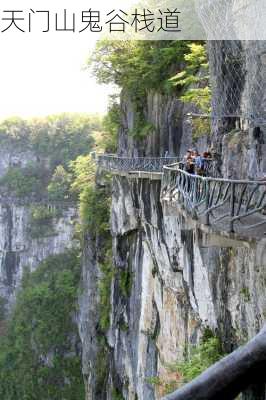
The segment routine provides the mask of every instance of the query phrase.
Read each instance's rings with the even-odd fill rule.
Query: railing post
[[[206,180],[206,198],[205,202],[206,214],[206,225],[210,226],[210,215],[208,211],[209,207],[210,195],[210,187],[209,182],[210,181]]]
[[[193,199],[193,206],[197,203],[198,187],[198,180],[195,176],[194,194]]]
[[[231,188],[230,205],[230,232],[233,233],[234,231],[234,223],[233,219],[235,212],[235,183],[232,182],[231,184]]]

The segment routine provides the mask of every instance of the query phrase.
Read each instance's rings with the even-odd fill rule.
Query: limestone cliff
[[[74,204],[57,204],[56,206],[50,203],[50,208],[55,207],[59,212],[55,213],[48,230],[42,232],[38,229],[40,222],[35,222],[36,227],[35,231],[32,229],[33,223],[31,216],[31,208],[42,203],[43,199],[38,199],[32,198],[30,194],[25,198],[20,198],[4,192],[2,188],[0,198],[0,296],[6,301],[9,306],[14,303],[16,292],[20,284],[25,268],[29,268],[33,272],[40,262],[44,260],[49,256],[62,253],[66,250],[75,246],[75,239],[73,242],[74,230],[74,223],[77,218],[77,210]],[[47,163],[48,160],[38,160],[38,155],[32,151],[3,145],[0,150],[0,177],[4,176],[10,168],[23,168],[35,162],[39,162],[40,164]]]
[[[167,383],[178,378],[169,372],[169,365],[183,359],[191,345],[198,343],[205,330],[209,329],[221,339],[224,351],[228,353],[256,334],[265,322],[266,303],[265,288],[266,243],[264,238],[258,241],[249,239],[248,234],[240,238],[209,230],[176,207],[172,208],[160,201],[160,182],[147,179],[132,180],[118,176],[113,178],[111,221],[111,228],[113,240],[113,259],[115,271],[124,271],[129,278],[128,291],[121,291],[119,274],[114,275],[111,286],[111,300],[110,325],[106,334],[109,358],[107,364],[108,372],[102,382],[105,388],[100,396],[96,394],[95,383],[97,372],[92,364],[97,350],[94,338],[98,321],[93,309],[97,304],[97,295],[95,291],[100,279],[99,270],[91,249],[84,265],[83,279],[86,290],[86,301],[82,300],[80,325],[83,339],[83,366],[87,385],[87,400],[102,399],[152,400],[160,398],[163,394],[162,386],[154,384],[154,376]],[[265,126],[259,123],[255,126],[249,120],[225,119],[213,126],[213,136],[196,139],[192,138],[191,122],[186,113],[193,111],[193,106],[184,104],[173,96],[165,96],[150,92],[146,100],[144,110],[147,119],[153,126],[153,130],[142,141],[130,135],[135,116],[130,98],[123,93],[121,106],[123,118],[119,139],[119,154],[131,156],[163,156],[167,150],[172,155],[183,155],[185,149],[193,144],[201,150],[209,144],[215,146],[220,160],[221,173],[226,177],[245,178],[262,177],[265,173],[265,145],[266,135]],[[243,394],[243,398],[262,400],[265,396],[264,388],[258,386]],[[211,49],[211,59],[215,61],[215,56],[221,49],[221,42]],[[248,102],[244,85],[239,101]],[[226,92],[220,92],[220,96],[226,96]]]

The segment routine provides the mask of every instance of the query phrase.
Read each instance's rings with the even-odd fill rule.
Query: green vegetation
[[[131,292],[132,284],[132,274],[127,270],[121,270],[123,271],[119,271],[119,287],[121,292],[124,297],[129,297]]]
[[[191,351],[191,353],[187,360],[183,362],[176,365],[177,370],[178,370],[182,377],[182,382],[186,383],[192,380],[213,364],[223,357],[223,354],[220,340],[216,337],[209,337],[201,342],[199,346]]]
[[[79,207],[81,222],[78,228],[79,239],[82,241],[85,234],[89,233],[91,239],[100,241],[102,245],[101,258],[98,262],[102,274],[99,283],[99,293],[100,297],[99,306],[99,325],[101,333],[105,333],[109,327],[109,319],[111,308],[110,298],[111,292],[111,285],[114,274],[114,269],[112,264],[111,243],[111,238],[109,229],[110,209],[110,199],[109,180],[107,176],[105,179],[105,186],[101,187],[97,186],[95,182],[96,167],[93,159],[89,156],[81,156],[71,163],[71,169],[73,176],[73,180],[71,189],[79,198]]]
[[[93,144],[92,133],[102,129],[102,121],[100,117],[96,115],[78,114],[65,113],[65,114],[54,115],[42,118],[25,119],[14,117],[0,121],[0,144],[14,146],[18,149],[31,150],[44,157],[49,157],[52,168],[60,164],[67,166],[69,161],[75,159],[78,155],[87,153],[89,149]]]
[[[108,376],[108,361],[109,357],[108,346],[104,337],[105,336],[99,336],[98,339],[98,345],[99,347],[96,359],[95,365],[96,377],[96,381],[95,396],[101,398],[102,395],[107,382]]]
[[[48,195],[50,200],[61,201],[68,200],[70,196],[70,184],[71,186],[72,177],[70,173],[68,173],[62,165],[58,165],[55,169],[49,184],[47,188],[48,190]]]
[[[7,335],[1,338],[0,347],[0,397],[6,400],[28,399],[33,400],[41,399],[46,400],[80,400],[84,399],[84,388],[81,370],[81,357],[77,350],[79,342],[77,327],[74,321],[74,316],[77,310],[77,289],[80,277],[80,259],[77,251],[70,251],[61,255],[50,257],[41,263],[37,271],[33,273],[25,272],[21,290],[18,296],[17,301],[7,326]]]
[[[0,322],[4,320],[5,318],[5,312],[6,300],[2,297],[0,295]]]
[[[53,219],[61,217],[61,209],[54,207],[50,207],[43,205],[38,205],[36,206],[30,206],[30,211],[29,232],[32,238],[44,237],[49,236],[54,234],[53,223]]]
[[[188,45],[190,52],[184,56],[186,64],[185,68],[180,72],[168,81],[174,86],[178,86],[185,89],[180,99],[185,102],[194,103],[198,107],[201,112],[208,113],[210,112],[210,105],[211,91],[209,85],[209,65],[207,59],[206,49],[204,45],[199,43],[192,43]]]
[[[4,190],[17,197],[24,197],[30,195],[40,195],[43,191],[43,184],[47,179],[45,172],[40,165],[30,163],[29,165],[23,168],[15,167],[10,168],[4,176],[0,180],[0,185]]]
[[[104,234],[109,228],[109,222],[110,198],[106,194],[105,190],[103,190],[93,187],[88,187],[81,193],[80,198],[80,213],[83,223],[83,228],[89,231],[91,236],[95,237],[100,234]]]
[[[124,400],[123,394],[117,389],[113,389],[112,392],[112,400]]]
[[[206,330],[200,343],[197,347],[191,349],[190,353],[186,360],[172,365],[168,365],[167,369],[169,372],[168,377],[160,378],[162,377],[155,377],[147,379],[149,383],[158,387],[161,391],[163,395],[169,394],[184,384],[191,381],[216,362],[220,360],[224,355],[220,340],[212,334],[211,330]]]
[[[115,153],[117,148],[118,132],[121,125],[121,118],[122,120],[121,114],[120,105],[116,95],[114,95],[109,97],[109,106],[107,115],[103,118],[103,134],[99,142],[99,146],[103,148],[108,153]]]
[[[111,305],[110,301],[111,293],[111,285],[114,275],[114,269],[113,267],[110,252],[106,261],[100,264],[100,268],[102,273],[102,276],[99,282],[99,288],[100,302],[99,306],[100,308],[99,312],[100,316],[100,327],[103,332],[105,332],[108,330],[110,323],[110,319]]]
[[[184,62],[184,55],[189,52],[188,42],[180,41],[117,41],[103,40],[98,42],[96,48],[88,61],[88,66],[91,67],[99,83],[113,83],[121,87],[127,95],[129,95],[133,104],[135,118],[133,130],[130,132],[135,138],[142,139],[150,133],[154,128],[146,119],[145,113],[147,92],[151,90],[168,93],[174,90],[172,85],[169,83],[169,79],[175,71],[180,69],[180,65]],[[118,121],[122,120],[118,118]]]
[[[193,103],[198,109],[199,114],[207,114],[204,116],[192,116],[192,137],[193,141],[197,141],[198,139],[211,133],[211,127],[209,115],[211,110],[211,90],[209,84],[209,65],[208,63],[206,49],[204,45],[199,43],[189,43],[190,53],[185,55],[186,66],[183,71],[180,72],[168,81],[173,85],[183,89],[183,93],[180,99],[186,103]]]
[[[95,238],[98,235],[104,235],[106,231],[109,231],[110,197],[108,193],[108,180],[107,178],[106,185],[102,188],[97,187],[95,183],[95,178],[96,168],[94,160],[89,156],[80,156],[75,161],[70,164],[73,177],[73,181],[71,187],[72,192],[76,194],[79,198],[79,203],[81,222],[82,222],[81,229],[82,232],[89,231],[91,236]]]
[[[25,121],[20,119],[6,120],[0,124],[0,145],[15,147],[25,153],[26,149],[33,152],[36,160],[24,167],[19,164],[9,169],[0,182],[1,190],[10,195],[31,200],[47,200],[49,205],[32,203],[29,209],[29,222],[28,233],[35,238],[41,238],[55,234],[54,229],[55,219],[61,217],[64,201],[78,201],[80,211],[81,223],[77,228],[81,245],[86,234],[102,246],[102,255],[98,261],[102,274],[99,284],[100,301],[99,340],[103,337],[109,326],[111,284],[114,272],[112,264],[109,218],[110,199],[108,178],[105,186],[98,187],[95,182],[96,168],[95,163],[88,153],[94,149],[95,144],[110,151],[115,151],[117,131],[120,120],[120,108],[118,102],[114,101],[103,124],[99,118],[65,115],[38,120]],[[77,328],[74,318],[76,311],[79,280],[81,266],[78,256],[74,251],[59,256],[50,257],[39,266],[37,272],[24,274],[23,286],[8,324],[0,322],[0,332],[3,336],[0,342],[0,397],[6,400],[24,399],[31,400],[39,399],[48,400],[83,400],[85,392],[81,372],[81,358]],[[106,378],[109,353],[107,343],[103,340],[95,367],[98,372],[98,391],[101,392]]]
[[[147,92],[156,91],[164,94],[175,93],[182,101],[195,104],[201,114],[210,114],[210,107],[211,91],[209,85],[209,67],[206,50],[203,42],[179,41],[117,41],[103,40],[98,42],[95,50],[88,61],[88,65],[91,69],[100,83],[114,83],[122,88],[124,93],[129,96],[133,103],[134,117],[134,128],[128,133],[140,141],[156,129],[146,118],[147,100]],[[193,118],[193,141],[205,135],[209,135],[211,130],[209,118]],[[114,127],[117,133],[117,128],[121,123],[120,108],[116,105],[113,109],[113,103],[106,121],[109,125],[108,132],[112,132],[110,125]],[[114,123],[110,124],[109,117]]]
[[[30,163],[25,167],[19,165],[10,168],[0,182],[1,189],[8,193],[18,197],[48,197],[52,200],[69,200],[71,195],[69,190],[72,178],[70,173],[69,164],[79,156],[85,156],[92,150],[95,143],[94,136],[97,132],[102,131],[102,121],[100,117],[87,115],[73,114],[64,114],[38,119],[26,120],[15,118],[5,120],[0,123],[0,146],[4,145],[11,148],[21,149],[23,152],[27,151],[32,151],[37,160]]]
[[[144,115],[143,116],[141,112],[136,112],[135,115],[135,122],[134,127],[130,132],[129,130],[129,135],[133,136],[134,138],[143,139],[153,131],[155,130],[155,128],[153,124],[146,122]]]
[[[247,303],[251,301],[251,297],[250,292],[248,287],[243,287],[240,292],[240,294],[244,301],[245,302]]]
[[[168,90],[167,82],[175,68],[178,69],[179,65],[184,61],[184,55],[189,52],[188,42],[182,41],[118,41],[102,40],[97,43],[96,48],[89,59],[88,64],[92,69],[99,83],[114,83],[121,87],[134,97],[138,97],[146,93],[148,89],[157,90]]]

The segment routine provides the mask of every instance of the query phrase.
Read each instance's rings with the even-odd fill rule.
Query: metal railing
[[[216,179],[219,175],[219,169],[217,164],[217,160],[215,160],[211,158],[205,158],[201,157],[202,162],[202,166],[198,169],[194,162],[194,173],[200,176],[211,177],[215,177]],[[175,164],[174,162],[173,164],[178,166],[179,169],[184,170],[188,173],[187,168],[185,164],[185,161],[182,161]]]
[[[179,168],[179,164],[164,167],[164,171],[162,185],[162,199],[170,201],[176,201],[182,204],[189,213],[198,218],[205,217],[205,223],[208,225],[218,225],[220,229],[228,230],[232,232],[255,229],[256,231],[266,223],[266,180],[262,181],[239,180],[221,179],[190,174]]]
[[[216,163],[211,160],[206,159],[207,163],[203,171],[201,171],[204,176],[189,173],[182,169],[184,166],[177,157],[169,157],[149,158],[143,157],[137,158],[119,157],[115,155],[104,155],[97,155],[97,163],[101,168],[110,172],[158,172],[162,173],[162,191],[161,195],[163,200],[181,204],[192,216],[200,219],[204,217],[204,223],[207,225],[216,225],[218,229],[233,232],[242,232],[246,230],[251,230],[260,236],[265,233],[259,230],[266,224],[266,180],[234,180],[217,178],[217,172]]]
[[[138,157],[134,158],[124,157],[119,157],[115,155],[97,155],[97,163],[99,167],[110,172],[136,172],[134,171],[143,172],[163,172],[164,166],[179,162],[179,157],[157,157],[159,158],[152,157]]]

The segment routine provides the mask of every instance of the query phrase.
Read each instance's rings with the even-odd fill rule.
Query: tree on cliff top
[[[120,41],[102,40],[97,43],[96,48],[88,61],[88,66],[91,68],[99,83],[114,83],[123,88],[132,94],[142,94],[149,89],[165,89],[164,85],[184,60],[184,55],[189,52],[188,42],[180,41]]]

